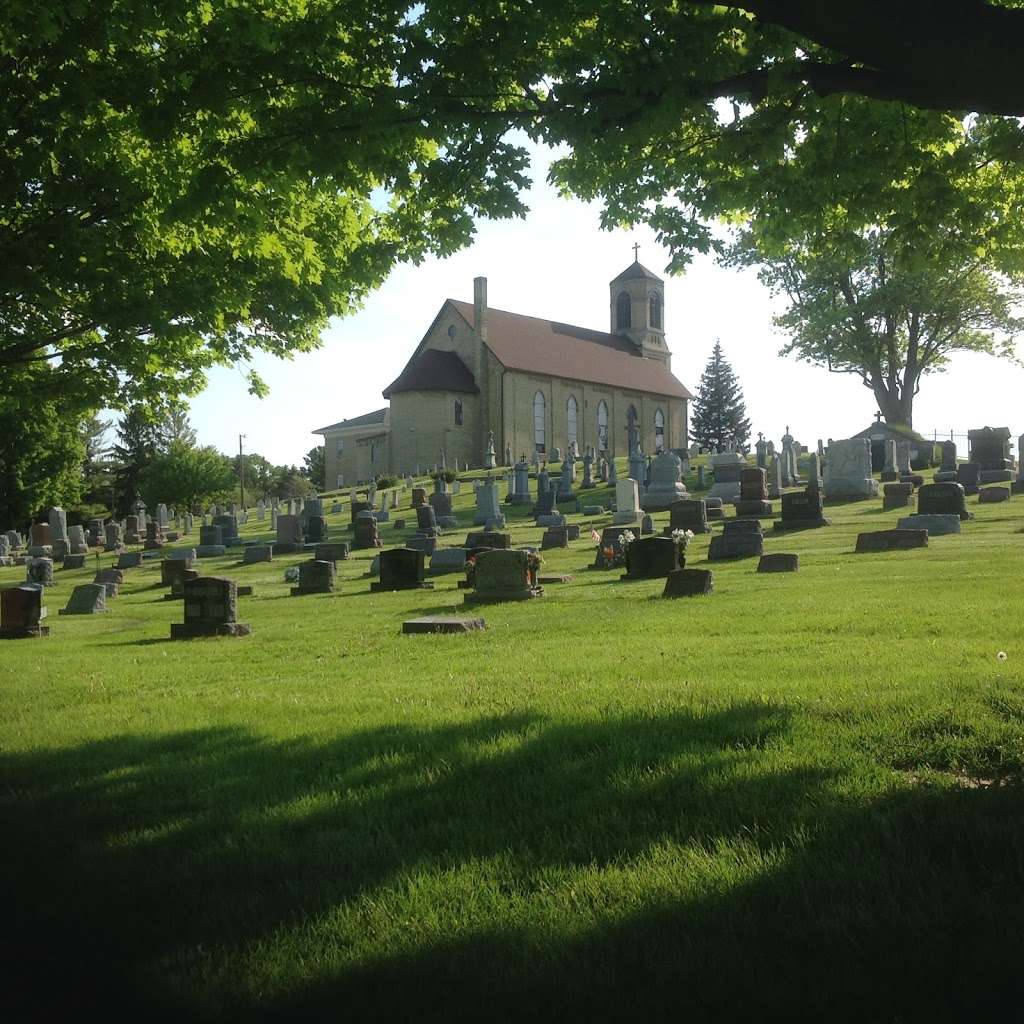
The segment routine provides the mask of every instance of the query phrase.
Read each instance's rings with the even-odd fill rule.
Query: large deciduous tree
[[[260,350],[282,355],[314,347],[327,316],[347,312],[400,261],[451,252],[471,239],[474,217],[521,214],[526,150],[513,128],[563,149],[552,178],[568,192],[604,201],[607,226],[646,220],[670,247],[678,271],[695,250],[723,249],[714,223],[758,219],[771,233],[802,228],[790,218],[820,204],[843,210],[855,232],[904,219],[922,179],[954,181],[961,161],[984,168],[1015,197],[1024,143],[1014,114],[1024,113],[1024,90],[1018,71],[1024,14],[1013,1],[869,0],[862,4],[821,4],[813,0],[640,0],[479,4],[478,0],[426,0],[422,5],[354,0],[221,0],[57,5],[14,0],[0,13],[0,116],[0,388],[4,394],[76,392],[95,408],[182,395],[199,388],[211,364],[246,361]],[[991,268],[1006,273],[1021,251],[1017,228],[993,245],[978,241]],[[958,223],[976,240],[984,198],[966,188]],[[823,140],[832,146],[824,174],[805,154]]]
[[[71,505],[78,501],[83,487],[82,467],[87,455],[83,419],[58,403],[13,398],[0,404],[0,522],[22,529],[33,515],[49,505]]]
[[[901,243],[898,232],[876,229],[852,236],[815,234],[791,240],[766,252],[745,239],[734,252],[734,259],[759,263],[761,280],[788,298],[788,308],[775,322],[789,337],[782,351],[835,373],[855,374],[871,392],[887,423],[912,427],[914,399],[925,375],[942,370],[956,351],[975,351],[1013,357],[1011,337],[1024,323],[1014,312],[1021,293],[986,267],[981,256],[969,251],[932,260],[929,253]]]
[[[430,55],[412,52],[420,32],[411,28],[406,5],[350,0],[260,3],[230,0],[55,4],[12,0],[0,15],[0,351],[0,395],[74,393],[95,408],[159,401],[198,390],[213,364],[244,362],[259,350],[282,356],[314,347],[328,315],[346,313],[400,261],[451,252],[472,237],[474,215],[518,212],[523,158],[501,139],[502,122],[487,130],[450,120],[431,125],[405,107],[396,73]],[[265,386],[251,373],[254,391]]]
[[[198,512],[203,504],[233,494],[235,479],[230,460],[211,446],[196,447],[183,441],[172,441],[165,450],[157,454],[141,471],[139,479],[140,494],[148,506],[153,507],[162,502]]]

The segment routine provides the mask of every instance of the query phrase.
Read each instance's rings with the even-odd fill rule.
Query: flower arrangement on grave
[[[632,531],[627,530],[620,535],[616,543],[603,547],[598,543],[598,563],[602,568],[609,569],[626,566],[626,548],[636,537]]]
[[[686,529],[672,530],[671,537],[676,543],[678,547],[680,562],[681,565],[685,559],[685,553],[691,540],[695,537],[693,531]]]

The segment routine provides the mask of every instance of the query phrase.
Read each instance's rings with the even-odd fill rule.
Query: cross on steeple
[[[880,411],[876,412],[875,416],[876,422],[880,423],[882,419],[882,415]]]
[[[633,246],[634,254],[634,258],[635,262],[638,262],[638,256],[639,244],[635,243]]]

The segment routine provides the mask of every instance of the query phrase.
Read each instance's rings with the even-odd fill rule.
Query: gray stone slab
[[[486,629],[486,624],[483,618],[473,617],[425,616],[418,618],[404,621],[402,627],[402,634],[447,633],[465,633],[473,631]]]
[[[962,533],[961,516],[953,514],[918,514],[898,519],[897,527],[902,530],[926,529],[930,536],[936,536]]]

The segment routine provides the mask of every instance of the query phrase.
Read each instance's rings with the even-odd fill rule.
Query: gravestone
[[[908,482],[897,482],[893,483],[884,483],[883,488],[883,509],[888,510],[907,507],[912,504],[914,489],[913,483]]]
[[[944,482],[923,485],[918,491],[917,496],[918,515],[946,515],[955,514],[962,520],[970,520],[970,514],[967,508],[964,488],[961,484],[953,482]]]
[[[53,549],[53,557],[63,559],[65,555],[69,553],[69,543],[66,513],[61,507],[52,507],[49,511],[48,516],[51,535],[51,545]]]
[[[646,514],[641,518],[640,531],[641,536],[649,536],[654,534],[654,524],[652,516],[648,514]]]
[[[823,501],[820,493],[805,492],[789,492],[783,495],[781,501],[781,518],[774,523],[774,530],[780,532],[803,529],[818,528],[830,525],[831,520],[823,516]]]
[[[824,495],[824,483],[822,475],[822,458],[816,451],[808,458],[808,470],[807,481],[805,489],[808,493]]]
[[[957,450],[955,442],[951,441],[941,442],[941,461],[939,470],[934,475],[934,482],[940,482],[955,481],[957,468]]]
[[[684,501],[674,502],[669,509],[669,524],[666,530],[667,535],[676,530],[689,530],[695,534],[702,534],[710,532],[710,528],[707,517],[707,507],[705,501],[700,499],[689,499]]]
[[[124,538],[126,544],[137,545],[142,542],[142,537],[140,534],[141,527],[139,517],[134,515],[130,515],[126,517],[125,523]]]
[[[244,564],[252,564],[273,561],[273,556],[274,548],[273,544],[251,544],[244,547],[242,560]]]
[[[421,487],[413,487],[411,491],[411,508],[415,509],[419,506],[427,503],[427,494],[425,488]]]
[[[29,535],[30,546],[35,547],[52,547],[52,531],[49,524],[32,524],[30,528]]]
[[[382,543],[379,536],[377,521],[372,511],[363,511],[357,516],[352,545],[353,550],[359,550],[382,547]]]
[[[905,441],[895,442],[897,467],[901,479],[912,475],[911,460],[911,452],[912,446],[910,442]]]
[[[274,544],[275,551],[280,554],[292,553],[302,551],[304,546],[304,540],[299,516],[288,514],[279,514],[277,518],[276,533]]]
[[[156,523],[162,528],[167,528],[169,524],[168,510],[166,504],[162,503],[157,504],[156,517]]]
[[[924,529],[928,531],[929,536],[938,536],[952,534],[958,534],[962,532],[960,516],[955,514],[918,514],[898,519],[897,527],[902,530],[917,530]]]
[[[39,585],[45,587],[54,585],[54,564],[53,559],[45,557],[31,557],[25,562],[26,572],[26,582]]]
[[[649,484],[643,493],[643,508],[649,512],[659,512],[668,510],[674,503],[685,500],[689,497],[682,479],[683,468],[681,459],[674,452],[668,451],[657,455],[651,464]]]
[[[428,504],[416,505],[417,525],[417,534],[436,537],[439,533],[434,508]]]
[[[617,525],[635,523],[642,515],[644,510],[640,508],[638,496],[638,485],[636,480],[628,477],[616,483],[616,510],[612,521]]]
[[[194,526],[194,516],[190,513],[186,513],[183,518],[184,524],[183,532],[187,536],[192,533]]]
[[[501,549],[511,548],[511,535],[507,533],[498,531],[480,531],[467,533],[464,547],[468,548],[483,547]]]
[[[79,525],[75,525],[68,528],[67,535],[67,541],[69,553],[73,555],[85,555],[89,553],[89,546],[86,538],[84,526]]]
[[[535,564],[528,552],[516,550],[491,550],[482,552],[476,557],[473,578],[474,590],[465,594],[464,603],[469,604],[527,600],[541,596],[544,591],[537,585]]]
[[[570,450],[566,455],[563,462],[560,475],[556,478],[557,482],[557,502],[570,500],[575,496],[573,488],[576,480],[575,461],[574,456]]]
[[[419,550],[401,547],[381,551],[379,567],[379,581],[370,584],[370,590],[374,592],[419,589],[432,589],[434,584],[425,580],[424,553]]]
[[[439,493],[435,492],[429,496],[428,500],[436,515],[439,519],[443,517],[451,517],[452,513],[452,496],[448,493]]]
[[[871,451],[870,442],[866,437],[834,441],[829,444],[824,476],[824,490],[830,499],[845,498],[859,498],[878,496],[878,482],[871,476]]]
[[[143,563],[142,553],[137,551],[135,552],[122,552],[118,557],[116,568],[122,570],[141,567]]]
[[[712,538],[707,557],[709,561],[715,561],[763,555],[763,534],[757,520],[732,520],[724,524],[723,533]]]
[[[1007,470],[1012,469],[1012,461],[1009,456],[1010,432],[1007,427],[993,428],[987,427],[968,431],[969,449],[969,462],[978,464],[982,471]]]
[[[768,443],[765,441],[763,433],[758,432],[758,440],[755,445],[756,461],[757,468],[768,470]]]
[[[709,521],[714,520],[722,520],[724,517],[724,509],[722,499],[708,495],[703,499],[705,503],[707,517]]]
[[[977,494],[980,487],[980,480],[981,468],[980,464],[973,462],[967,462],[958,464],[956,475],[956,482],[963,487],[964,494],[969,496]]]
[[[669,598],[690,597],[707,595],[713,593],[713,574],[712,570],[690,569],[683,568],[667,575],[662,597]]]
[[[521,460],[515,464],[512,481],[512,494],[509,500],[513,505],[529,505],[532,500],[529,493],[529,463]]]
[[[614,488],[618,481],[616,464],[614,458],[610,458],[608,462],[608,470],[607,483]]]
[[[927,529],[915,528],[913,529],[900,529],[866,532],[858,534],[855,550],[858,553],[882,552],[896,550],[903,550],[928,546],[928,539],[929,535]]]
[[[780,553],[762,554],[757,567],[757,573],[797,572],[799,568],[799,558],[798,554]]]
[[[442,634],[465,633],[486,629],[486,624],[484,618],[474,618],[443,616],[425,616],[414,619],[404,621],[402,627],[402,633],[410,635],[421,634]]]
[[[326,520],[322,515],[312,514],[306,516],[306,527],[304,533],[304,540],[308,543],[319,543],[325,540],[328,534]]]
[[[190,557],[170,558],[164,559],[160,562],[161,576],[161,585],[170,586],[184,578],[184,573],[193,568],[193,562]]]
[[[422,534],[418,532],[407,540],[405,546],[422,552],[426,555],[432,556],[435,553],[437,545],[437,539],[436,535],[428,534]]]
[[[782,473],[782,463],[780,457],[776,456],[771,459],[770,476],[770,482],[768,490],[768,496],[770,499],[777,500],[781,497],[783,492]]]
[[[595,485],[592,473],[594,460],[593,450],[588,448],[583,458],[583,477],[581,483],[583,489],[592,489]]]
[[[47,608],[42,604],[44,589],[31,585],[11,587],[0,592],[0,639],[12,639],[35,638],[49,635],[49,627],[42,623],[47,615]]]
[[[158,550],[166,544],[166,540],[164,536],[163,531],[157,520],[150,520],[146,526],[146,535],[144,546],[145,550]]]
[[[635,536],[634,530],[626,526],[612,526],[603,528],[601,535],[593,568],[602,569],[613,568],[615,559],[622,555],[627,538]]]
[[[979,490],[978,499],[979,504],[998,503],[1010,499],[1010,493],[1009,489],[1003,487],[993,486],[991,487],[983,487]]]
[[[453,573],[461,573],[465,571],[465,565],[467,554],[467,548],[462,547],[436,549],[432,554],[429,571],[431,575],[437,575]]]
[[[124,581],[124,571],[114,568],[100,569],[95,575],[93,582],[105,586],[107,598],[113,598],[118,596],[119,587]]]
[[[316,545],[314,552],[314,559],[316,560],[336,562],[340,560],[348,560],[350,556],[350,547],[348,543],[342,542],[324,542]]]
[[[553,483],[544,470],[538,476],[538,485],[537,500],[532,510],[532,514],[536,517],[551,515],[555,510],[555,505],[557,494],[557,485]]]
[[[332,593],[335,589],[336,569],[334,561],[317,560],[313,559],[298,564],[299,573],[298,586],[290,589],[291,596],[298,596],[317,593]]]
[[[501,508],[497,484],[493,479],[485,479],[476,492],[476,511],[474,518],[474,525],[483,525],[491,521],[503,522],[504,518]]]
[[[87,542],[90,547],[99,547],[104,541],[104,524],[102,519],[95,518],[89,520],[87,526]]]
[[[765,470],[758,467],[749,467],[742,469],[740,476],[740,500],[735,503],[736,516],[747,517],[767,516],[772,514],[772,506],[767,500],[768,491]]]
[[[551,527],[546,530],[542,536],[541,545],[541,550],[548,550],[556,548],[564,548],[568,547],[568,530],[564,527]]]
[[[87,583],[76,586],[72,592],[65,608],[58,611],[60,615],[85,614],[94,614],[106,612],[106,589],[103,584]]]
[[[232,546],[238,543],[238,519],[235,514],[227,513],[220,515],[214,516],[212,520],[212,525],[221,527],[222,537],[221,543],[227,546]]]
[[[251,633],[250,625],[237,622],[237,586],[236,581],[224,578],[200,576],[183,582],[184,612],[184,623],[171,623],[171,639],[185,639],[216,636],[245,636]]]
[[[635,539],[626,548],[625,554],[627,572],[619,578],[623,580],[632,580],[662,578],[680,569],[679,547],[676,541],[670,537],[654,536]]]
[[[800,483],[797,468],[797,446],[794,438],[789,432],[789,428],[787,425],[786,432],[781,439],[781,454],[783,486],[788,487],[796,486]]]
[[[88,556],[85,554],[68,554],[64,559],[61,569],[68,570],[76,570],[84,568]]]
[[[741,489],[741,474],[746,465],[745,458],[738,452],[724,452],[710,456],[710,462],[714,476],[714,483],[710,491],[710,496],[720,498],[723,502],[732,503],[740,499]]]

